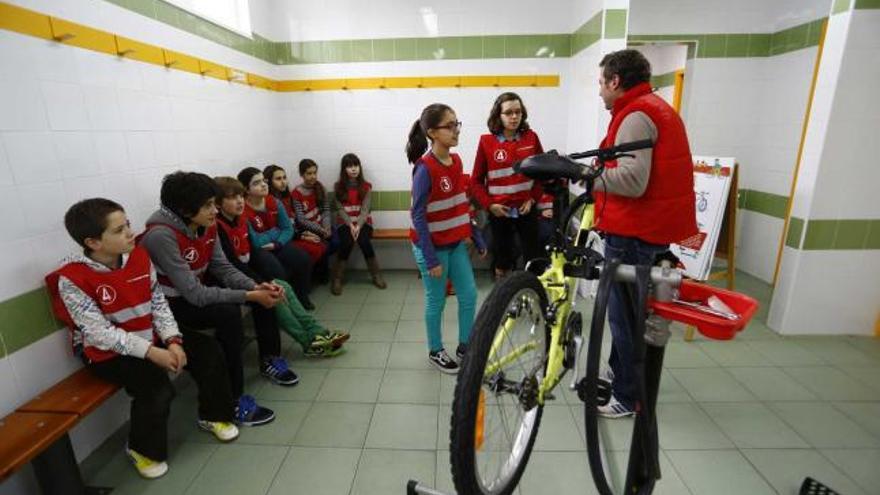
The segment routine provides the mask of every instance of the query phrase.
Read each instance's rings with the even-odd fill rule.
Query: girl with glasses
[[[472,235],[468,199],[463,179],[463,169],[460,157],[449,150],[458,144],[461,125],[452,109],[444,104],[435,103],[426,107],[412,126],[406,148],[407,160],[413,164],[413,179],[411,216],[413,226],[410,231],[414,257],[421,273],[425,292],[425,316],[428,341],[428,361],[441,372],[453,374],[458,372],[458,362],[448,355],[442,342],[441,325],[446,293],[445,287],[447,278],[452,281],[458,300],[458,343],[456,354],[459,361],[464,356],[476,307],[476,289],[472,268],[465,243]],[[486,251],[478,240],[478,249],[483,257]]]

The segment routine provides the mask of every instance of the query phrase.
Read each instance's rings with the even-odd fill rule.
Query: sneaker
[[[456,357],[459,363],[461,363],[467,351],[467,344],[463,343],[460,343],[457,348],[456,351]]]
[[[613,370],[609,367],[605,368],[600,369],[599,378],[604,380],[610,383],[614,381],[614,375]]]
[[[334,357],[344,353],[345,349],[340,346],[338,347],[333,347],[329,345],[313,342],[311,345],[303,350],[304,356],[308,358],[325,358]]]
[[[233,441],[239,437],[239,430],[233,423],[225,422],[219,422],[203,420],[198,420],[198,427],[203,430],[211,433],[219,440],[224,443]]]
[[[273,411],[267,408],[258,405],[253,397],[249,395],[242,395],[239,399],[235,412],[235,422],[241,426],[257,426],[269,423],[275,419],[275,415]]]
[[[632,416],[635,414],[634,411],[622,404],[612,395],[609,401],[606,405],[597,407],[598,415],[604,417],[613,419]]]
[[[325,335],[316,335],[314,341],[322,345],[328,345],[333,348],[338,348],[350,338],[350,334],[345,332],[337,331],[330,331]]]
[[[168,466],[166,462],[162,461],[155,461],[129,448],[126,443],[125,453],[136,469],[141,476],[148,479],[154,479],[163,476],[168,470]]]
[[[299,381],[298,376],[289,368],[287,363],[283,357],[271,357],[263,360],[260,371],[263,376],[268,378],[276,384],[284,386],[291,386],[296,385]]]
[[[429,352],[428,358],[429,362],[441,372],[449,374],[455,374],[458,372],[459,368],[458,364],[449,356],[445,349],[441,349],[440,351],[434,352]]]

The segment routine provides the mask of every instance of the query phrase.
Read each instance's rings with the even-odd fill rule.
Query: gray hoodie
[[[82,345],[116,353],[125,356],[144,358],[151,345],[150,341],[116,326],[108,319],[94,299],[84,292],[65,276],[59,276],[58,287],[60,296],[76,326],[73,330],[73,342],[75,346]],[[177,324],[157,281],[156,272],[151,265],[150,271],[151,289],[151,309],[153,320],[153,330],[163,342],[174,336],[180,336]],[[81,254],[76,254],[67,257],[61,262],[61,266],[73,263],[81,263],[98,272],[109,272],[110,268]],[[128,255],[122,255],[122,267],[128,262]]]
[[[193,273],[188,264],[182,257],[175,234],[171,230],[164,228],[156,228],[146,232],[140,240],[140,244],[146,248],[159,273],[169,278],[177,292],[190,304],[200,307],[221,303],[245,303],[246,292],[255,288],[256,282],[239,271],[228,261],[222,249],[218,238],[214,243],[213,250],[207,271],[225,287],[208,287]],[[146,223],[167,225],[175,231],[183,233],[190,239],[195,239],[198,235],[188,228],[184,220],[163,206],[151,215]]]

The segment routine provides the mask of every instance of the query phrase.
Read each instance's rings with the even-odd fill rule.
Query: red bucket
[[[695,308],[673,302],[665,302],[651,301],[650,306],[656,314],[664,318],[696,327],[700,333],[709,338],[719,340],[730,340],[749,323],[759,305],[756,300],[743,294],[718,288],[685,279],[679,289],[679,300],[696,303],[706,306],[709,298],[714,295],[740,317],[736,319],[729,319],[708,313]]]

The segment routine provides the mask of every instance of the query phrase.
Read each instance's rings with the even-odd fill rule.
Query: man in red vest
[[[597,221],[596,228],[605,233],[605,259],[619,258],[625,264],[653,264],[656,255],[666,251],[669,245],[697,233],[692,159],[684,125],[676,111],[661,98],[654,94],[650,85],[651,69],[648,61],[639,51],[628,49],[606,54],[600,63],[600,96],[612,117],[602,147],[646,139],[654,141],[654,148],[632,152],[632,156],[608,162],[602,179],[595,183]],[[635,393],[632,330],[628,324],[622,284],[615,284],[610,295],[608,312],[613,341],[611,355],[609,359],[610,371],[604,377],[612,380],[612,397],[608,405],[599,407],[599,415],[613,418],[631,416],[635,408]]]

